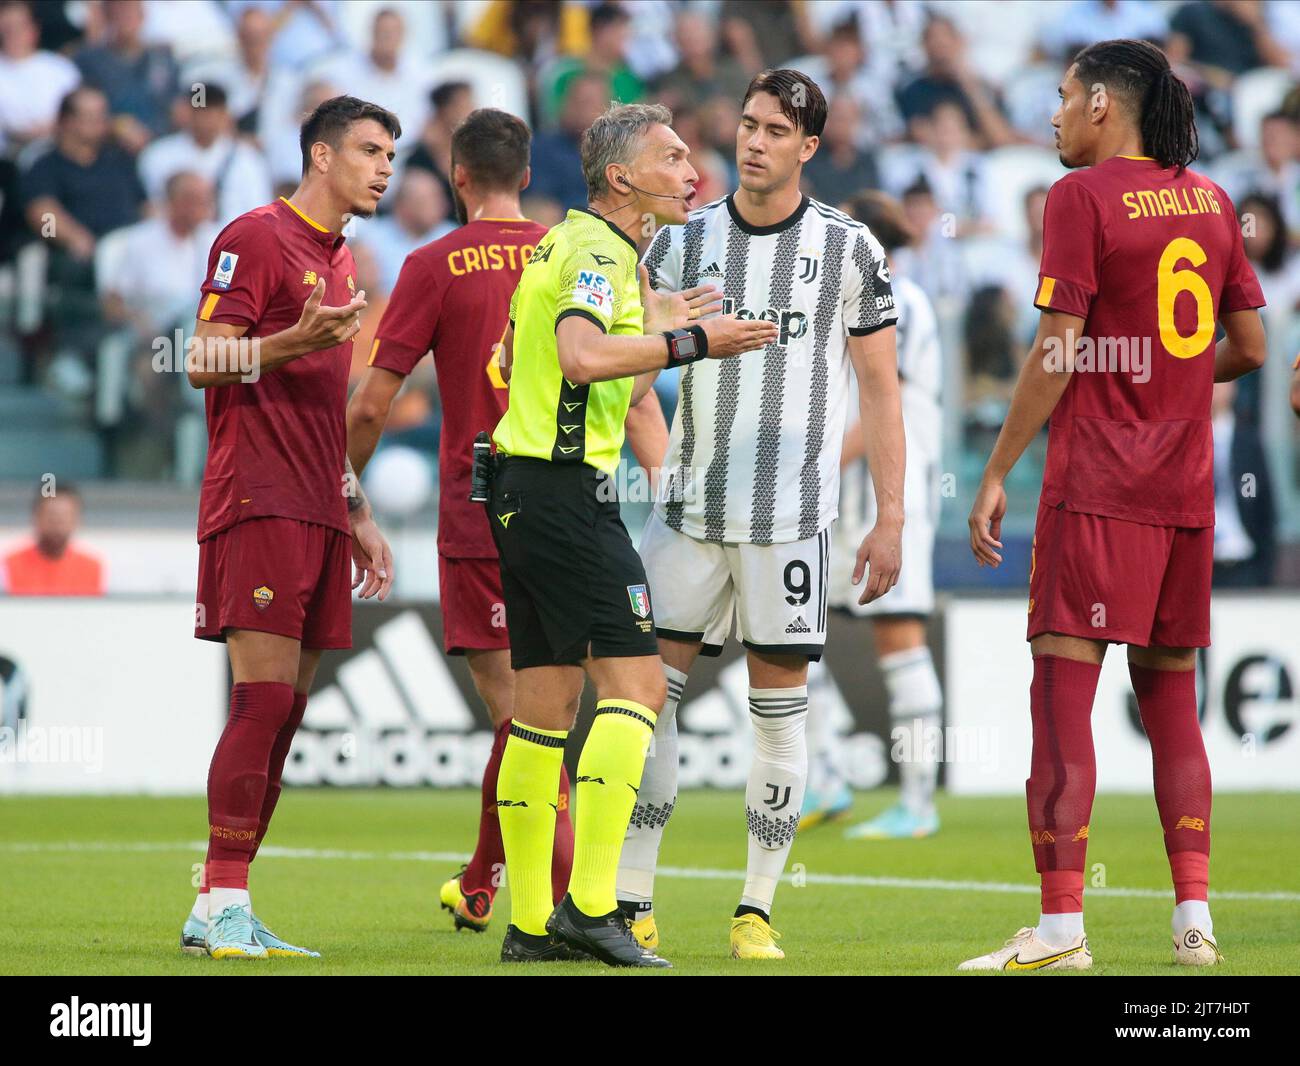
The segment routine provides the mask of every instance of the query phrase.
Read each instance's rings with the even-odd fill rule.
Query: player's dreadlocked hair
[[[1159,48],[1145,41],[1118,39],[1099,42],[1083,49],[1075,56],[1076,76],[1089,92],[1096,83],[1104,85],[1109,92],[1123,97],[1137,118],[1145,152],[1157,160],[1162,167],[1177,167],[1180,172],[1200,154],[1191,95],[1186,85],[1173,71],[1166,56]]]

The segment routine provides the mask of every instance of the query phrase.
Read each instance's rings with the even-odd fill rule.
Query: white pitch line
[[[1040,886],[1014,883],[892,877],[845,874],[823,874],[803,872],[797,875],[802,882],[816,885],[1011,894],[1039,894]],[[470,855],[458,852],[416,851],[379,852],[336,849],[293,848],[268,845],[259,849],[259,855],[291,859],[452,863],[469,861]],[[207,841],[166,843],[125,842],[0,843],[0,851],[19,853],[64,852],[204,852]],[[682,879],[744,881],[746,871],[665,866],[658,869],[657,876]],[[1300,893],[1281,891],[1212,891],[1210,896],[1217,900],[1300,903]],[[1086,889],[1089,897],[1168,899],[1173,895],[1170,890],[1143,888],[1090,888]],[[787,873],[783,880],[789,883],[795,875]]]

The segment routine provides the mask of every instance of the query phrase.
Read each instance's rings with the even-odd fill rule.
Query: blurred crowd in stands
[[[7,0],[0,4],[0,478],[36,478],[57,456],[70,477],[198,482],[204,457],[203,399],[178,372],[159,372],[159,351],[171,351],[192,322],[210,245],[222,225],[240,213],[293,191],[300,174],[298,123],[315,104],[345,91],[395,110],[402,124],[396,180],[375,219],[353,221],[350,237],[370,306],[353,365],[357,374],[406,254],[455,226],[448,179],[451,130],[475,106],[499,106],[528,118],[536,136],[525,213],[549,225],[586,200],[578,149],[580,134],[612,100],[666,102],[699,172],[702,203],[732,190],[739,103],[751,77],[766,66],[793,65],[816,77],[831,104],[821,148],[806,169],[806,192],[836,206],[864,188],[881,188],[902,199],[914,238],[894,265],[928,291],[945,325],[948,427],[957,470],[976,475],[1000,424],[1037,315],[1032,306],[1047,187],[1061,175],[1050,124],[1060,79],[1072,53],[1098,39],[1139,36],[1164,46],[1197,101],[1202,156],[1197,166],[1226,188],[1246,220],[1246,244],[1272,308],[1290,312],[1300,298],[1300,3],[1247,0],[1061,0],[1050,2],[821,0],[812,2],[714,0],[398,2],[379,0]],[[1262,435],[1260,374],[1216,397],[1223,485],[1234,484],[1239,468],[1263,473],[1255,496],[1231,493],[1223,558],[1226,580],[1267,582],[1277,524],[1270,476],[1296,483],[1294,440],[1283,450]],[[436,448],[439,400],[428,360],[413,377],[394,414],[393,431],[430,454]]]

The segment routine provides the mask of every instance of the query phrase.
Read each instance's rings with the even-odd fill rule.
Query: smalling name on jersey
[[[1198,187],[1166,188],[1159,190],[1141,190],[1125,192],[1120,199],[1129,208],[1128,219],[1214,213],[1220,214],[1222,209],[1212,191]]]

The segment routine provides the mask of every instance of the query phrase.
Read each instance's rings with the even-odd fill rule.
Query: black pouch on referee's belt
[[[472,446],[473,450],[471,482],[470,502],[487,504],[490,500],[492,484],[494,480],[496,463],[492,452],[490,439],[487,431],[480,431],[476,436]]]

